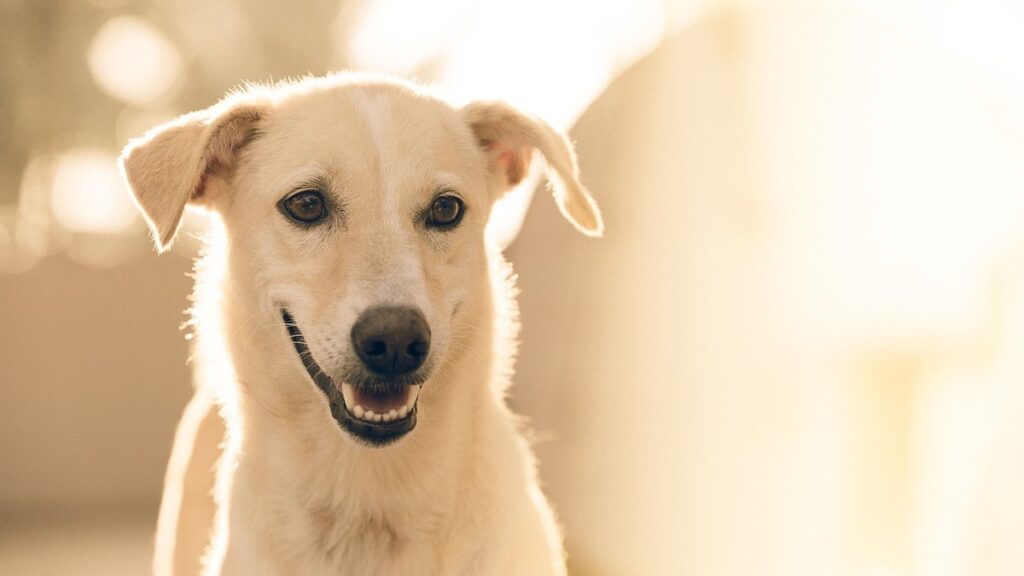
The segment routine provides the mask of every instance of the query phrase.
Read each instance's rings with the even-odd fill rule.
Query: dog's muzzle
[[[293,345],[308,375],[328,400],[331,414],[340,427],[358,440],[372,446],[381,446],[397,440],[415,428],[417,420],[417,399],[427,371],[422,368],[430,346],[430,332],[425,320],[417,310],[406,308],[375,308],[364,313],[352,328],[352,344],[364,368],[346,371],[339,385],[322,371],[312,354],[298,325],[289,310],[281,309],[282,317]]]

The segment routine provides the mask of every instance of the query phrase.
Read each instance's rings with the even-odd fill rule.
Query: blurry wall
[[[183,321],[191,280],[185,276],[191,266],[188,259],[170,255],[164,259],[146,258],[113,270],[95,270],[61,257],[52,258],[26,275],[0,275],[0,300],[4,326],[0,333],[0,489],[0,518],[34,513],[67,515],[98,514],[126,507],[154,511],[170,447],[170,434],[191,392],[186,343],[178,327]]]
[[[546,484],[561,513],[573,566],[583,574],[893,574],[1019,574],[1024,567],[1024,495],[1011,485],[1022,485],[1024,282],[1024,174],[1020,170],[1024,141],[1019,104],[1000,77],[984,77],[957,57],[960,46],[901,20],[853,10],[805,6],[724,10],[676,36],[615,81],[587,111],[574,128],[584,176],[606,214],[606,237],[597,241],[578,238],[544,197],[535,199],[512,253],[521,281],[524,337],[514,397],[534,415]]]

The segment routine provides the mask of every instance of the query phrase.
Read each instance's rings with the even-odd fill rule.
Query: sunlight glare
[[[457,15],[462,11],[464,0],[449,0],[441,2],[405,2],[401,0],[383,0],[362,5],[358,24],[349,36],[346,52],[347,56],[355,66],[362,69],[399,74],[411,74],[418,67],[443,53],[447,43],[453,38],[460,22]]]
[[[58,223],[73,232],[95,233],[99,234],[124,232],[137,222],[136,210],[118,172],[116,157],[112,153],[96,150],[84,149],[71,151],[59,156],[55,162],[51,192],[51,204],[54,216]]]
[[[97,32],[88,49],[88,67],[96,83],[112,97],[125,102],[135,104],[146,104],[168,96],[181,74],[182,63],[178,50],[164,35],[143,19],[133,16],[120,16],[108,20]]]

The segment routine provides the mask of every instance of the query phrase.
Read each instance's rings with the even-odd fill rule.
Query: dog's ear
[[[544,156],[547,164],[547,173],[555,201],[564,217],[586,236],[600,236],[603,232],[603,221],[596,203],[579,179],[579,172],[573,147],[566,136],[541,120],[527,115],[502,102],[484,101],[471,103],[462,109],[462,113],[487,157],[492,178],[497,181],[497,186],[504,191],[518,184],[527,174],[532,154],[536,150]]]
[[[255,134],[257,123],[266,108],[262,103],[224,103],[204,110],[188,114],[150,130],[145,136],[134,139],[126,146],[120,158],[122,173],[149,225],[159,252],[167,250],[176,234],[186,203],[202,204],[212,178],[227,176],[234,166],[237,153]]]

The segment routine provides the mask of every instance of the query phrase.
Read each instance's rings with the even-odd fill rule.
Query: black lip
[[[307,373],[319,389],[327,398],[332,416],[341,428],[358,440],[370,446],[382,446],[397,440],[416,427],[418,407],[415,403],[407,417],[398,421],[373,423],[358,419],[349,413],[345,406],[341,391],[334,383],[320,368],[313,357],[298,326],[293,317],[286,309],[282,309],[281,313],[291,341]]]

